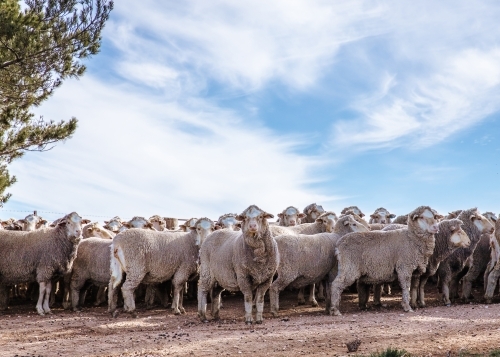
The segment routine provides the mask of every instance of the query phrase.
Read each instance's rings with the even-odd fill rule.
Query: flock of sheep
[[[222,291],[240,292],[244,295],[245,323],[263,323],[264,296],[269,289],[271,313],[277,317],[279,309],[279,295],[286,287],[299,289],[298,303],[305,303],[304,288],[310,287],[309,303],[317,307],[316,287],[319,299],[326,299],[326,313],[340,316],[341,293],[356,282],[360,308],[365,310],[372,285],[374,305],[381,305],[381,297],[384,287],[390,291],[390,282],[397,281],[402,289],[402,305],[405,312],[417,307],[425,307],[425,284],[430,277],[437,276],[445,304],[458,297],[458,286],[462,284],[461,297],[465,300],[471,299],[471,284],[484,271],[485,297],[487,303],[491,302],[500,273],[500,221],[491,211],[481,215],[477,208],[451,212],[446,218],[427,206],[421,206],[404,216],[396,216],[383,208],[376,209],[367,222],[357,206],[346,207],[339,216],[314,203],[304,208],[303,212],[292,206],[279,213],[277,222],[269,222],[273,215],[252,204],[240,214],[225,214],[215,222],[207,218],[191,218],[179,227],[177,219],[154,216],[148,219],[136,217],[126,223],[116,216],[102,226],[84,219],[74,212],[50,224],[37,215],[29,215],[24,219],[3,221],[0,228],[0,310],[7,309],[10,297],[22,297],[28,299],[38,290],[37,310],[40,316],[50,312],[50,306],[55,300],[56,286],[64,307],[79,311],[90,288],[96,286],[95,306],[105,302],[107,288],[109,312],[116,316],[118,306],[135,315],[135,301],[142,296],[148,306],[158,301],[166,307],[170,300],[174,314],[184,313],[183,299],[186,294],[193,296],[197,293],[198,315],[202,321],[206,321],[207,295],[210,295],[212,318],[219,318]]]

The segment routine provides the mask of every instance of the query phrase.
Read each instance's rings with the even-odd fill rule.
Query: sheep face
[[[411,217],[412,220],[418,223],[420,229],[429,233],[435,234],[439,232],[438,222],[443,217],[436,212],[430,208],[425,208],[422,213],[418,214],[413,214]]]
[[[214,231],[215,227],[214,222],[207,218],[202,218],[198,220],[197,220],[193,227],[191,227],[191,230],[196,230],[197,235],[196,244],[196,245],[200,246],[201,244],[208,235]]]
[[[395,214],[391,214],[390,212],[385,209],[377,209],[374,213],[370,215],[370,223],[387,224],[391,223],[391,219],[395,218],[396,216]]]
[[[449,242],[452,246],[462,248],[466,248],[470,246],[470,240],[468,236],[465,231],[461,228],[461,224],[464,224],[459,220],[457,220],[456,224],[455,224],[449,227],[452,233],[450,237]]]
[[[238,222],[236,219],[236,214],[227,214],[229,215],[221,216],[219,219],[217,223],[222,228],[224,228],[232,230],[236,230],[237,227],[236,226]]]
[[[321,216],[325,211],[321,205],[318,205],[314,204],[313,206],[308,209],[307,214],[312,220],[315,220]]]
[[[490,220],[489,220],[478,212],[477,213],[470,216],[470,218],[481,233],[482,234],[493,234],[494,232],[494,227]]]
[[[484,217],[488,219],[488,220],[494,224],[497,222],[498,218],[494,213],[490,212],[487,212],[483,214]]]
[[[362,217],[361,218],[365,216],[357,206],[349,206],[351,207],[347,207],[342,210],[341,214],[345,214],[349,211],[353,212],[354,213],[360,217]]]
[[[198,219],[196,218],[190,218],[192,219],[188,219],[184,224],[179,226],[180,229],[186,232],[187,232],[194,226]]]
[[[332,212],[325,212],[316,219],[316,222],[323,224],[325,227],[325,232],[332,233],[335,225],[338,220],[338,218],[336,214]]]
[[[78,242],[81,238],[82,233],[82,229],[81,225],[82,221],[82,217],[77,214],[76,212],[72,212],[66,216],[58,222],[57,226],[61,226],[65,227],[67,237],[74,243]]]
[[[149,218],[149,222],[151,222],[152,226],[158,231],[163,231],[167,230],[166,225],[166,223],[164,219],[157,215],[156,215]]]
[[[84,227],[83,228],[83,236],[87,238],[92,237],[96,237],[104,239],[111,239],[114,237],[96,222],[93,223],[88,225]]]
[[[283,212],[278,214],[278,216],[283,226],[294,226],[298,224],[300,224],[300,219],[307,217],[304,213],[300,213],[298,209],[294,207],[290,206],[290,207],[286,208]]]
[[[143,217],[136,217],[138,216],[134,217],[129,221],[124,223],[123,225],[128,228],[132,228],[149,229],[155,230],[153,224],[148,220]]]
[[[342,222],[343,225],[349,228],[349,231],[354,232],[367,232],[370,230],[365,225],[361,224],[351,215],[346,215],[348,216],[343,217]]]
[[[244,212],[236,217],[237,220],[242,222],[241,223],[242,230],[244,234],[249,233],[256,235],[263,231],[263,228],[268,228],[268,224],[267,219],[273,218],[274,216],[262,210],[256,206],[252,205],[247,208]]]
[[[33,231],[40,228],[44,227],[47,223],[47,221],[40,217],[32,214],[27,216],[26,215],[25,219],[22,219],[17,222],[23,227],[22,230],[25,231]]]
[[[109,221],[105,221],[105,223],[104,228],[105,228],[115,233],[121,232],[121,229],[124,227],[121,221],[122,220],[119,220],[113,219]]]

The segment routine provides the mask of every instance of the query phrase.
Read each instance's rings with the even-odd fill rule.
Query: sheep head
[[[179,226],[180,229],[186,232],[187,232],[194,226],[198,219],[196,218],[189,218],[184,224]]]
[[[206,218],[201,218],[196,221],[194,225],[195,226],[190,227],[191,230],[196,231],[197,237],[196,241],[196,245],[200,246],[201,244],[207,236],[215,230],[215,225],[213,221],[205,217]]]
[[[387,209],[381,207],[381,208],[376,209],[373,214],[370,215],[370,218],[369,223],[372,223],[387,224],[391,223],[391,219],[395,218],[396,216],[395,214],[391,214]]]
[[[31,214],[27,216],[23,219],[17,221],[22,226],[22,230],[25,231],[33,231],[37,229],[41,228],[47,224],[47,221],[45,220],[41,217]]]
[[[230,213],[220,216],[219,218],[216,225],[220,229],[224,229],[236,230],[238,221],[236,219],[237,214]]]
[[[364,217],[365,215],[366,214],[362,213],[360,209],[356,206],[350,206],[345,208],[344,208],[341,213],[341,214],[345,214],[349,211],[351,211],[358,215],[360,217]]]
[[[319,216],[325,212],[325,211],[321,205],[317,205],[316,203],[312,203],[304,208],[303,212],[310,220],[310,222],[314,222]]]
[[[241,225],[243,233],[245,234],[249,233],[253,235],[257,235],[265,230],[267,230],[269,226],[267,220],[274,217],[273,215],[264,211],[255,205],[251,205],[235,218],[239,221],[241,221]]]
[[[482,215],[489,220],[495,225],[498,219],[497,215],[496,215],[492,212],[486,212]]]
[[[444,217],[431,208],[427,206],[420,206],[409,214],[408,223],[412,225],[417,225],[423,231],[428,233],[435,234],[439,232],[438,221]]]
[[[462,228],[463,222],[458,219],[453,219],[449,220],[444,220],[439,223],[439,227],[440,231],[448,229],[450,232],[449,242],[448,244],[452,246],[461,248],[465,248],[469,247],[471,242],[467,234]]]
[[[130,221],[123,223],[124,226],[128,228],[134,228],[147,229],[156,230],[151,222],[143,217],[135,216]]]
[[[151,217],[150,216],[149,220],[153,226],[157,231],[163,231],[167,230],[166,226],[166,222],[163,218],[158,215],[155,215]]]
[[[290,206],[289,206],[281,213],[277,214],[280,220],[280,225],[285,226],[294,226],[298,224],[300,224],[300,220],[306,217],[306,214],[300,212],[296,207]]]
[[[330,212],[325,212],[319,216],[316,220],[317,223],[322,223],[325,227],[325,232],[331,233],[334,229],[334,227],[338,219],[337,215],[333,212],[329,211]]]
[[[56,227],[65,227],[67,237],[74,243],[78,243],[81,239],[82,231],[81,223],[82,225],[82,217],[75,212],[73,212],[60,219]]]

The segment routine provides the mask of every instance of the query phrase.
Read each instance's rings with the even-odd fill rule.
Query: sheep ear
[[[27,223],[26,222],[26,220],[25,219],[21,219],[17,221],[20,223],[23,224]]]
[[[91,223],[91,220],[87,219],[82,219],[81,224],[87,224]]]
[[[110,221],[104,221],[105,225],[109,224]]]
[[[283,213],[279,213],[276,215],[280,218],[284,217],[283,216]]]
[[[43,224],[49,223],[46,221],[48,220],[42,220],[38,223]]]
[[[269,219],[274,218],[274,215],[273,215],[269,213],[265,213],[264,216],[264,218]]]
[[[242,226],[241,222],[238,223],[236,223],[235,226],[236,227],[240,228],[241,230]]]
[[[125,227],[130,229],[131,227],[132,229],[132,225],[130,223],[126,222],[122,222],[122,225],[125,226]]]
[[[365,214],[364,213],[360,213],[359,215],[361,218],[365,216]]]
[[[411,217],[413,221],[414,220],[417,220],[419,217],[419,215],[415,215]]]
[[[180,225],[179,224],[179,228],[185,230],[187,230],[187,226],[184,224]]]
[[[347,225],[345,226],[349,225],[350,221],[349,223],[349,220],[346,220],[344,221],[344,225]]]
[[[375,218],[375,214],[371,214],[370,217],[374,219]]]
[[[189,227],[190,230],[195,230],[198,228],[195,226],[193,227]]]
[[[388,218],[392,218],[391,219],[396,217],[396,215],[394,214],[390,214],[389,213]]]
[[[215,225],[214,228],[214,230],[219,230],[223,228],[219,225]]]
[[[471,221],[473,221],[478,218],[474,215],[471,215],[470,217]]]
[[[324,221],[320,218],[317,218],[315,221],[318,223],[322,223]]]
[[[299,217],[301,219],[306,217],[306,214],[302,213],[299,213],[298,215],[298,219]]]
[[[238,215],[234,218],[239,221],[244,221],[245,217],[246,216],[240,215]]]
[[[66,220],[62,220],[58,222],[57,225],[58,226],[65,226],[67,225],[67,221]]]

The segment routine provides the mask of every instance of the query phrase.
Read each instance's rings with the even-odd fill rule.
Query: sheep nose
[[[289,223],[289,225],[294,226],[295,226],[296,223],[295,220],[290,220]]]
[[[381,220],[381,224],[385,224],[387,222],[385,220]]]
[[[257,224],[255,223],[249,223],[249,229],[253,231],[257,230]]]

